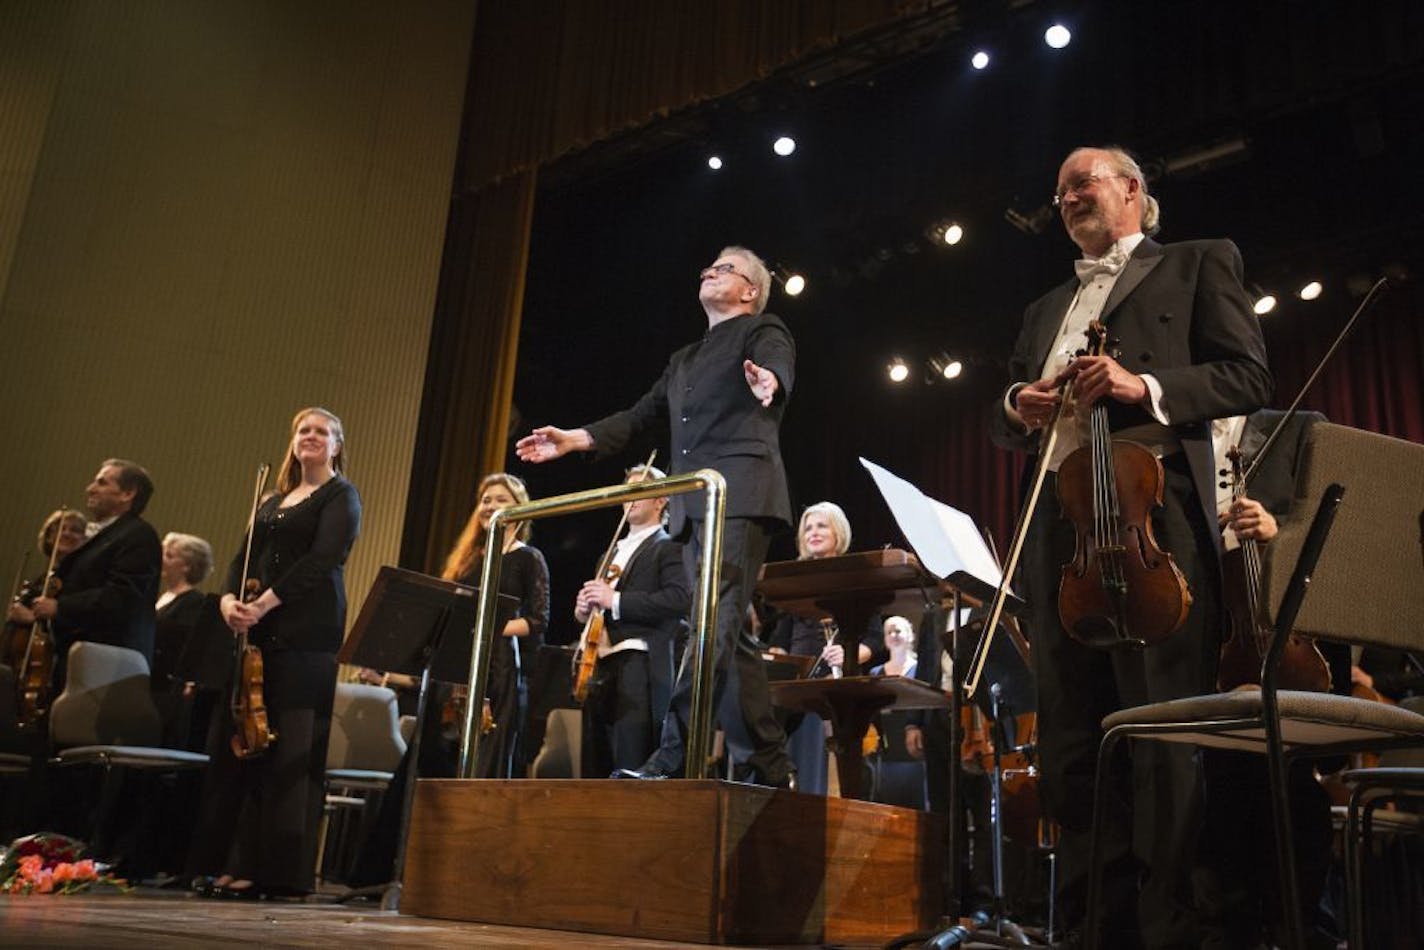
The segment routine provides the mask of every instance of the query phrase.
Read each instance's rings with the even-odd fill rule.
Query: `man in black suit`
[[[11,607],[11,619],[27,624],[35,619],[49,621],[54,634],[56,654],[54,688],[57,694],[65,685],[68,649],[74,642],[85,640],[134,649],[152,661],[156,602],[162,554],[158,534],[141,516],[154,490],[149,473],[136,463],[121,459],[106,460],[86,490],[86,506],[91,517],[90,538],[55,567],[62,586],[57,598],[39,597],[30,609]]]
[[[1199,694],[1213,689],[1220,623],[1215,474],[1209,428],[1210,420],[1254,411],[1269,398],[1272,387],[1262,336],[1241,281],[1242,262],[1235,246],[1224,239],[1161,245],[1143,235],[1157,229],[1158,208],[1135,161],[1119,148],[1081,148],[1070,154],[1060,168],[1054,202],[1072,240],[1084,253],[1075,277],[1029,305],[1010,363],[1011,385],[994,408],[993,436],[1001,446],[1036,451],[1041,430],[1053,420],[1064,383],[1073,381],[1073,403],[1057,426],[1058,448],[1048,460],[1049,478],[1031,525],[1019,582],[1027,600],[1038,686],[1043,799],[1047,813],[1061,824],[1059,904],[1069,928],[1079,924],[1084,908],[1096,754],[1104,715],[1127,706]],[[1085,444],[1090,405],[1104,398],[1114,438],[1142,443],[1160,457],[1165,475],[1164,502],[1152,525],[1158,545],[1174,555],[1194,599],[1182,628],[1149,649],[1094,650],[1069,636],[1058,619],[1057,592],[1061,568],[1074,553],[1073,528],[1062,519],[1055,491],[1057,465],[1072,449]],[[1190,878],[1198,828],[1200,773],[1192,748],[1144,742],[1116,764],[1106,837],[1106,946],[1200,946]],[[1089,320],[1103,321],[1119,356],[1078,356]]]
[[[597,647],[598,660],[584,707],[584,774],[593,777],[607,776],[615,769],[637,770],[656,749],[658,735],[656,728],[667,714],[674,675],[674,645],[685,624],[691,600],[680,547],[665,531],[667,497],[626,503],[628,533],[618,541],[611,565],[618,570],[612,579],[594,578],[585,583],[577,596],[575,618],[586,625],[595,608],[603,612],[605,638]],[[666,477],[659,469],[639,465],[630,471],[627,482]],[[580,657],[586,645],[580,642]]]
[[[633,407],[574,430],[542,426],[516,444],[521,460],[544,463],[572,451],[592,451],[603,457],[620,451],[635,435],[665,422],[670,426],[673,475],[710,467],[724,475],[727,491],[717,620],[717,679],[714,689],[714,709],[729,681],[753,749],[746,765],[761,783],[778,786],[791,784],[793,771],[785,750],[785,733],[772,714],[767,677],[758,652],[742,635],[743,620],[773,533],[791,526],[790,499],[779,448],[779,429],[794,376],[795,344],[781,319],[763,312],[772,279],[760,257],[743,247],[727,247],[700,274],[699,299],[709,322],[705,337],[675,352],[660,379]],[[686,729],[691,715],[691,665],[685,656],[674,689],[660,747],[636,773],[641,777],[667,777],[683,770]],[[670,535],[685,540],[684,563],[691,588],[705,540],[701,509],[679,494],[670,503]]]

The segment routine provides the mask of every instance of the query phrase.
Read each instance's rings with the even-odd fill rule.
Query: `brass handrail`
[[[712,729],[711,688],[715,655],[716,617],[725,514],[726,485],[721,474],[708,468],[680,475],[603,487],[538,500],[497,510],[491,518],[486,538],[502,537],[505,523],[527,521],[596,509],[633,501],[701,491],[705,493],[704,522],[711,529],[705,532],[694,613],[692,711],[685,748],[684,773],[688,779],[705,778],[711,747]],[[493,644],[500,573],[504,556],[503,544],[487,544],[480,579],[476,622],[474,627],[468,688],[470,700],[465,705],[458,775],[472,779],[480,740],[479,718],[486,692]]]

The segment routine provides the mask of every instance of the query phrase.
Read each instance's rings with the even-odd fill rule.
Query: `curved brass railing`
[[[692,712],[686,739],[685,776],[691,779],[705,778],[711,746],[713,665],[715,656],[716,615],[725,511],[726,486],[723,477],[715,470],[703,469],[690,473],[653,480],[598,488],[541,499],[499,510],[492,516],[486,537],[501,537],[506,523],[528,521],[591,510],[632,501],[703,491],[705,496],[704,515],[706,530],[694,606],[693,665]],[[502,545],[488,544],[481,572],[468,687],[471,700],[465,705],[458,775],[472,778],[480,741],[479,718],[483,703],[474,699],[486,695],[493,643],[499,632],[494,630],[500,573],[504,556]]]

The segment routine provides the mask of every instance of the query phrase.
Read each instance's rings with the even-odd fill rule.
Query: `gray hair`
[[[798,525],[797,537],[798,555],[800,559],[806,559],[808,555],[804,547],[804,531],[808,519],[814,515],[820,514],[825,516],[836,535],[835,555],[845,554],[849,548],[851,540],[851,530],[848,519],[840,506],[832,502],[825,501],[811,505],[805,509]]]
[[[1109,162],[1118,174],[1138,182],[1142,201],[1142,212],[1140,222],[1143,233],[1147,235],[1156,234],[1160,229],[1160,207],[1156,198],[1150,195],[1144,173],[1139,164],[1128,151],[1119,146],[1105,146],[1097,149],[1107,153]]]
[[[195,585],[200,583],[210,575],[213,569],[213,554],[211,546],[206,540],[193,535],[175,532],[169,532],[164,536],[162,544],[165,549],[172,543],[185,565],[184,575],[187,582]]]
[[[745,275],[757,291],[757,296],[753,304],[753,314],[759,314],[765,310],[771,289],[772,279],[765,262],[754,252],[744,247],[733,245],[725,247],[719,252],[718,257],[733,255],[743,258],[748,265],[749,272]]]
[[[1113,168],[1115,173],[1138,183],[1142,202],[1140,225],[1142,232],[1147,235],[1156,234],[1160,229],[1160,207],[1156,198],[1150,195],[1145,175],[1139,164],[1128,151],[1119,146],[1084,146],[1074,149],[1068,157],[1072,156],[1084,151],[1092,151],[1106,153],[1108,164]]]

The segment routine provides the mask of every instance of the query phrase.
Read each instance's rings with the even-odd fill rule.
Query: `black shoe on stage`
[[[611,773],[610,778],[617,779],[648,780],[661,780],[670,778],[670,774],[654,769],[645,768],[641,769],[616,769]]]

